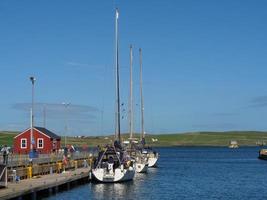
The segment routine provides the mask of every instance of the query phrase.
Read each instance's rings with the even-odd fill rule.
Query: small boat
[[[229,148],[239,148],[237,141],[233,140],[231,142],[230,140]]]
[[[115,129],[115,142],[111,145],[106,145],[104,149],[98,152],[98,158],[92,170],[92,175],[97,181],[106,183],[107,182],[112,183],[133,180],[135,174],[135,170],[133,164],[130,157],[125,150],[124,151],[121,145],[120,120],[120,87],[118,56],[118,16],[119,14],[117,8],[115,17],[116,21],[115,25],[116,45],[116,106]]]
[[[259,151],[259,155],[258,158],[263,160],[267,160],[267,149],[262,149]]]

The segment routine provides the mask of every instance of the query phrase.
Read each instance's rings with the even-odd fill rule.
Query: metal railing
[[[10,153],[8,156],[8,162],[7,166],[10,168],[11,168],[19,166],[26,166],[30,164],[41,164],[58,162],[63,160],[63,157],[64,153],[62,152],[58,153],[44,154],[40,154],[39,153],[38,158],[34,158],[30,159],[28,154],[14,154]],[[68,153],[67,156],[68,159],[73,160],[85,159],[89,157],[96,156],[96,152],[92,151],[81,151],[83,152],[78,152]],[[0,154],[0,163],[3,163],[3,156],[4,155]]]

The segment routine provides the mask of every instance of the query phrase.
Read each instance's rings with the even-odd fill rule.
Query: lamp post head
[[[33,85],[36,80],[36,78],[32,76],[31,75],[30,80],[32,83]]]

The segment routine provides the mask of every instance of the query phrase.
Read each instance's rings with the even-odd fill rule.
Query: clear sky
[[[134,53],[135,130],[140,131],[139,101],[138,47],[143,49],[143,72],[145,108],[145,122],[146,132],[155,133],[188,132],[194,131],[267,130],[267,1],[231,0],[219,1],[209,0],[159,1],[128,0],[114,1],[59,0],[41,1],[32,0],[22,1],[2,0],[0,4],[0,67],[1,71],[0,88],[1,95],[0,102],[0,130],[25,130],[29,125],[29,104],[31,100],[31,84],[28,77],[34,75],[37,79],[35,87],[36,115],[36,125],[43,126],[43,108],[46,103],[46,127],[60,134],[64,134],[64,127],[67,123],[69,135],[102,135],[114,132],[114,107],[115,103],[114,70],[114,18],[115,6],[120,9],[119,24],[121,82],[122,116],[122,129],[125,133],[128,129],[127,114],[127,104],[129,93],[129,44],[133,45]],[[71,102],[69,109],[65,109],[61,102]]]

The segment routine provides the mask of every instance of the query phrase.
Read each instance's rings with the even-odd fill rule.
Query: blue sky
[[[140,131],[139,103],[138,47],[143,48],[143,72],[145,107],[145,130],[150,133],[188,132],[194,131],[267,130],[267,29],[266,25],[267,13],[267,2],[263,0],[255,1],[233,0],[217,1],[209,0],[159,1],[62,1],[6,1],[0,1],[0,67],[1,71],[0,130],[23,130],[29,126],[29,104],[31,100],[31,84],[28,77],[33,75],[37,78],[35,94],[36,108],[36,125],[43,126],[43,104],[47,109],[46,127],[63,135],[67,120],[69,135],[102,135],[114,132],[114,11],[116,6],[120,9],[119,24],[120,46],[121,85],[123,108],[122,131],[128,131],[127,113],[127,101],[129,94],[129,44],[133,45],[134,53],[135,130]],[[68,112],[64,109],[62,102],[71,102]]]

